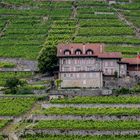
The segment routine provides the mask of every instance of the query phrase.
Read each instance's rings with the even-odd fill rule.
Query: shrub
[[[33,94],[33,92],[29,89],[25,87],[22,88],[17,91],[17,94]]]
[[[5,87],[6,88],[5,93],[8,94],[8,93],[12,94],[16,94],[18,91],[19,87],[23,87],[25,84],[26,83],[22,81],[17,78],[13,77],[14,78],[9,78],[11,79],[6,80]]]
[[[58,79],[57,78],[56,83],[57,88],[60,88],[62,80]]]
[[[127,88],[123,88],[125,87],[119,89],[115,92],[118,94],[127,94],[131,93],[131,90]]]

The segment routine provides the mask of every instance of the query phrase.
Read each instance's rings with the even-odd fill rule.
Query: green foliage
[[[38,122],[33,126],[33,129],[55,129],[53,128],[62,129],[79,129],[92,130],[90,129],[95,130],[125,130],[140,129],[140,121],[135,121],[131,120],[123,121],[122,120],[116,121],[100,121],[84,120],[80,121],[82,120],[42,120]]]
[[[57,78],[56,83],[57,88],[60,88],[62,81],[63,80],[58,79]]]
[[[118,18],[115,10],[108,5],[108,3],[88,0],[86,1],[81,0],[76,2],[70,1],[62,1],[58,2],[54,1],[38,1],[34,2],[29,0],[22,1],[18,0],[3,0],[2,3],[6,3],[6,5],[12,5],[30,7],[21,9],[19,8],[13,8],[1,7],[0,12],[1,15],[0,20],[0,30],[5,29],[2,33],[2,37],[0,39],[0,57],[20,57],[28,59],[36,59],[40,51],[44,45],[48,47],[52,45],[56,47],[58,43],[72,42],[83,43],[96,43],[119,44],[126,44],[139,45],[140,41],[134,37],[135,35],[134,31]],[[127,19],[134,23],[135,26],[140,27],[140,20],[139,15],[140,13],[139,8],[140,6],[138,1],[134,1],[130,4],[123,4],[113,5],[117,8],[122,10],[121,11]],[[76,7],[76,12],[74,12],[73,7]],[[4,28],[6,24],[8,27]],[[122,1],[128,1],[126,0],[119,0]]]
[[[115,78],[118,78],[118,72],[116,70],[114,73]]]
[[[14,68],[16,65],[14,63],[6,62],[0,62],[0,68]]]
[[[33,84],[35,85],[28,85],[27,86],[26,85],[27,89],[34,90],[42,90],[46,88],[44,85],[35,84],[37,85]]]
[[[18,89],[17,94],[20,95],[21,94],[22,95],[26,95],[33,94],[33,92],[31,91],[32,90],[26,87],[20,87],[22,88]]]
[[[26,83],[22,81],[15,77],[13,78],[7,79],[5,84],[5,88],[9,89],[5,91],[7,92],[6,93],[12,94],[16,94],[18,90],[18,88],[22,87],[22,85],[23,87],[25,83],[26,85]]]
[[[6,126],[10,120],[0,120],[0,129]],[[0,138],[1,140],[1,136]]]
[[[125,115],[140,115],[140,113],[139,108],[112,108],[114,107],[108,108],[78,108],[70,107],[58,108],[52,107],[47,109],[43,109],[40,111],[35,113],[35,114],[39,113],[47,115],[74,115],[86,116],[87,115],[103,115],[101,116],[108,115],[114,115],[118,116]]]
[[[28,78],[32,76],[32,73],[30,72],[1,72],[0,75],[0,86],[4,86],[6,82],[6,80],[14,78],[21,79],[20,81],[23,82],[26,80],[23,78]]]
[[[40,53],[38,59],[38,63],[39,63],[38,65],[40,72],[44,73],[47,72],[51,74],[53,74],[53,71],[56,70],[57,66],[58,59],[57,58],[56,53],[57,55],[56,50],[56,46],[48,47],[49,46],[45,47],[44,47]]]
[[[139,84],[135,86],[130,90],[134,93],[140,93],[140,84]]]
[[[140,102],[140,97],[138,96],[103,96],[87,97],[89,96],[85,97],[77,97],[79,96],[72,98],[60,99],[56,99],[49,101],[52,103],[59,103],[66,104],[64,103],[71,104],[86,104],[101,103],[109,104],[114,103],[112,104],[119,103],[123,103],[121,104],[130,103],[139,104]],[[127,91],[129,90],[125,89],[127,90],[123,89],[126,93],[128,93]]]
[[[116,92],[119,94],[127,94],[131,93],[131,90],[128,88],[120,88],[119,90],[118,88]]]
[[[7,97],[5,98],[1,98],[0,101],[0,116],[16,116],[21,114],[29,110],[32,106],[36,100],[35,98],[31,97],[21,97],[21,98],[19,97],[15,98]]]

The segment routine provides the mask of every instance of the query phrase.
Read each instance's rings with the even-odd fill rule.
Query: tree
[[[6,81],[5,86],[8,90],[8,93],[15,94],[17,93],[18,87],[20,87],[24,85],[24,83],[18,79],[14,77],[15,78],[11,78],[7,80]]]
[[[49,72],[47,73],[52,74],[53,74],[53,72],[57,69],[57,65],[58,61],[56,54],[57,56],[57,51],[56,46],[50,46],[52,47],[48,46],[50,47],[46,46],[48,47],[44,47],[41,51],[38,57],[38,66],[41,73]]]

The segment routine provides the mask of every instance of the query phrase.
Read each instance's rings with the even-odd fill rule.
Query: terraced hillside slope
[[[107,48],[108,51],[118,51],[123,52],[124,56],[130,57],[134,57],[139,50],[140,42],[138,30],[139,28],[139,11],[140,2],[137,0],[132,0],[132,3],[128,3],[124,4],[119,4],[111,6],[107,3],[90,0],[70,1],[38,1],[28,0],[24,1],[16,0],[5,0],[0,2],[0,57],[21,57],[27,59],[36,59],[40,51],[43,46],[49,46],[53,44],[55,46],[60,42],[90,43],[97,42],[106,43],[108,47]],[[122,14],[123,18],[119,16]]]
[[[3,129],[3,134],[7,135],[11,138],[23,140],[63,140],[61,139],[70,140],[127,140],[138,140],[140,137],[140,114],[139,110],[140,106],[140,96],[128,96],[130,95],[125,96],[119,95],[121,96],[110,96],[102,97],[104,96],[84,97],[80,97],[60,99],[56,99],[49,101],[38,101],[29,113],[23,117],[22,116],[19,122],[15,116],[14,122],[10,125]],[[7,111],[7,116],[14,114]],[[27,99],[31,101],[31,97]],[[0,115],[3,115],[2,111]]]

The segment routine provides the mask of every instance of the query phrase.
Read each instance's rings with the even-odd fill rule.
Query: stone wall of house
[[[96,71],[101,69],[101,67],[99,62],[96,58],[92,58],[88,57],[90,58],[61,58],[59,62],[60,66],[60,69],[58,70],[62,71],[66,71],[64,72],[69,71],[67,72],[72,71],[94,71],[92,70]]]
[[[102,72],[84,72],[74,73],[70,72],[72,73],[61,73],[59,77],[62,81],[61,86],[62,88],[71,87],[84,87],[88,88],[92,87],[97,88],[101,88],[103,84],[102,81]]]
[[[119,76],[124,77],[127,75],[127,64],[120,64],[120,72]]]
[[[140,71],[129,71],[129,75],[133,77],[138,76],[140,77]]]
[[[119,68],[118,59],[103,59],[101,62],[103,73],[103,74],[108,75],[114,75],[115,70],[117,72],[118,72],[119,75]]]

